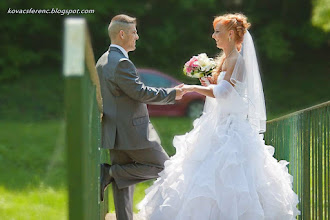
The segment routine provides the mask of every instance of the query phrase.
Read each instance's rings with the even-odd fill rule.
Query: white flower
[[[200,53],[202,54],[199,54],[197,58],[200,66],[202,67],[206,67],[204,66],[208,65],[209,59],[205,53]]]
[[[216,67],[216,63],[212,60],[214,59],[209,59],[207,65],[204,67],[206,72]]]

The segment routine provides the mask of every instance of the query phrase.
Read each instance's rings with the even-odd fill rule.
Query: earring
[[[228,38],[230,43],[231,40],[231,37]]]

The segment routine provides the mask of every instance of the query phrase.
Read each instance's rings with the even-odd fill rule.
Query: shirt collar
[[[110,47],[114,47],[120,49],[120,50],[124,55],[126,58],[129,58],[128,54],[126,50],[120,46],[115,44],[111,44]]]

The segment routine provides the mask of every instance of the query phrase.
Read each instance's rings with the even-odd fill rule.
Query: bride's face
[[[228,42],[228,32],[223,25],[222,26],[220,22],[218,22],[218,23],[215,27],[213,35],[212,33],[212,38],[215,39],[217,47],[222,49]]]

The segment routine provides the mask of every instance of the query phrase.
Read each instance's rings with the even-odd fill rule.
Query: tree
[[[316,0],[314,1],[313,14],[312,21],[313,25],[314,25],[323,29],[324,31],[329,32],[330,32],[330,0]]]
[[[132,53],[132,58],[138,66],[149,66],[175,73],[181,71],[183,63],[192,56],[204,51],[210,56],[214,56],[219,52],[211,36],[213,31],[212,22],[214,16],[229,12],[242,12],[246,14],[252,24],[251,33],[255,40],[257,52],[264,57],[263,62],[274,63],[278,65],[286,65],[298,52],[318,48],[327,43],[328,35],[322,29],[312,26],[311,19],[311,13],[312,5],[310,0],[280,0],[276,1],[264,0],[173,0],[164,1],[156,0],[137,1],[133,0],[125,0],[125,4],[121,1],[110,1],[98,2],[75,0],[69,1],[61,0],[51,1],[29,0],[15,0],[11,1],[1,1],[0,8],[3,12],[9,9],[27,9],[31,8],[38,9],[94,9],[94,14],[79,15],[75,14],[69,16],[82,16],[87,19],[96,59],[106,50],[110,42],[107,33],[107,26],[114,15],[124,13],[138,18],[138,28],[140,39],[137,43],[137,50]],[[0,59],[0,80],[17,77],[27,70],[42,69],[55,69],[61,72],[62,50],[63,21],[68,15],[52,14],[18,14],[2,13],[0,17],[1,21],[0,28],[1,33],[0,38],[2,55]],[[319,5],[326,4],[330,0],[318,0],[315,9],[324,21],[329,23],[329,19],[323,15],[329,16]]]

